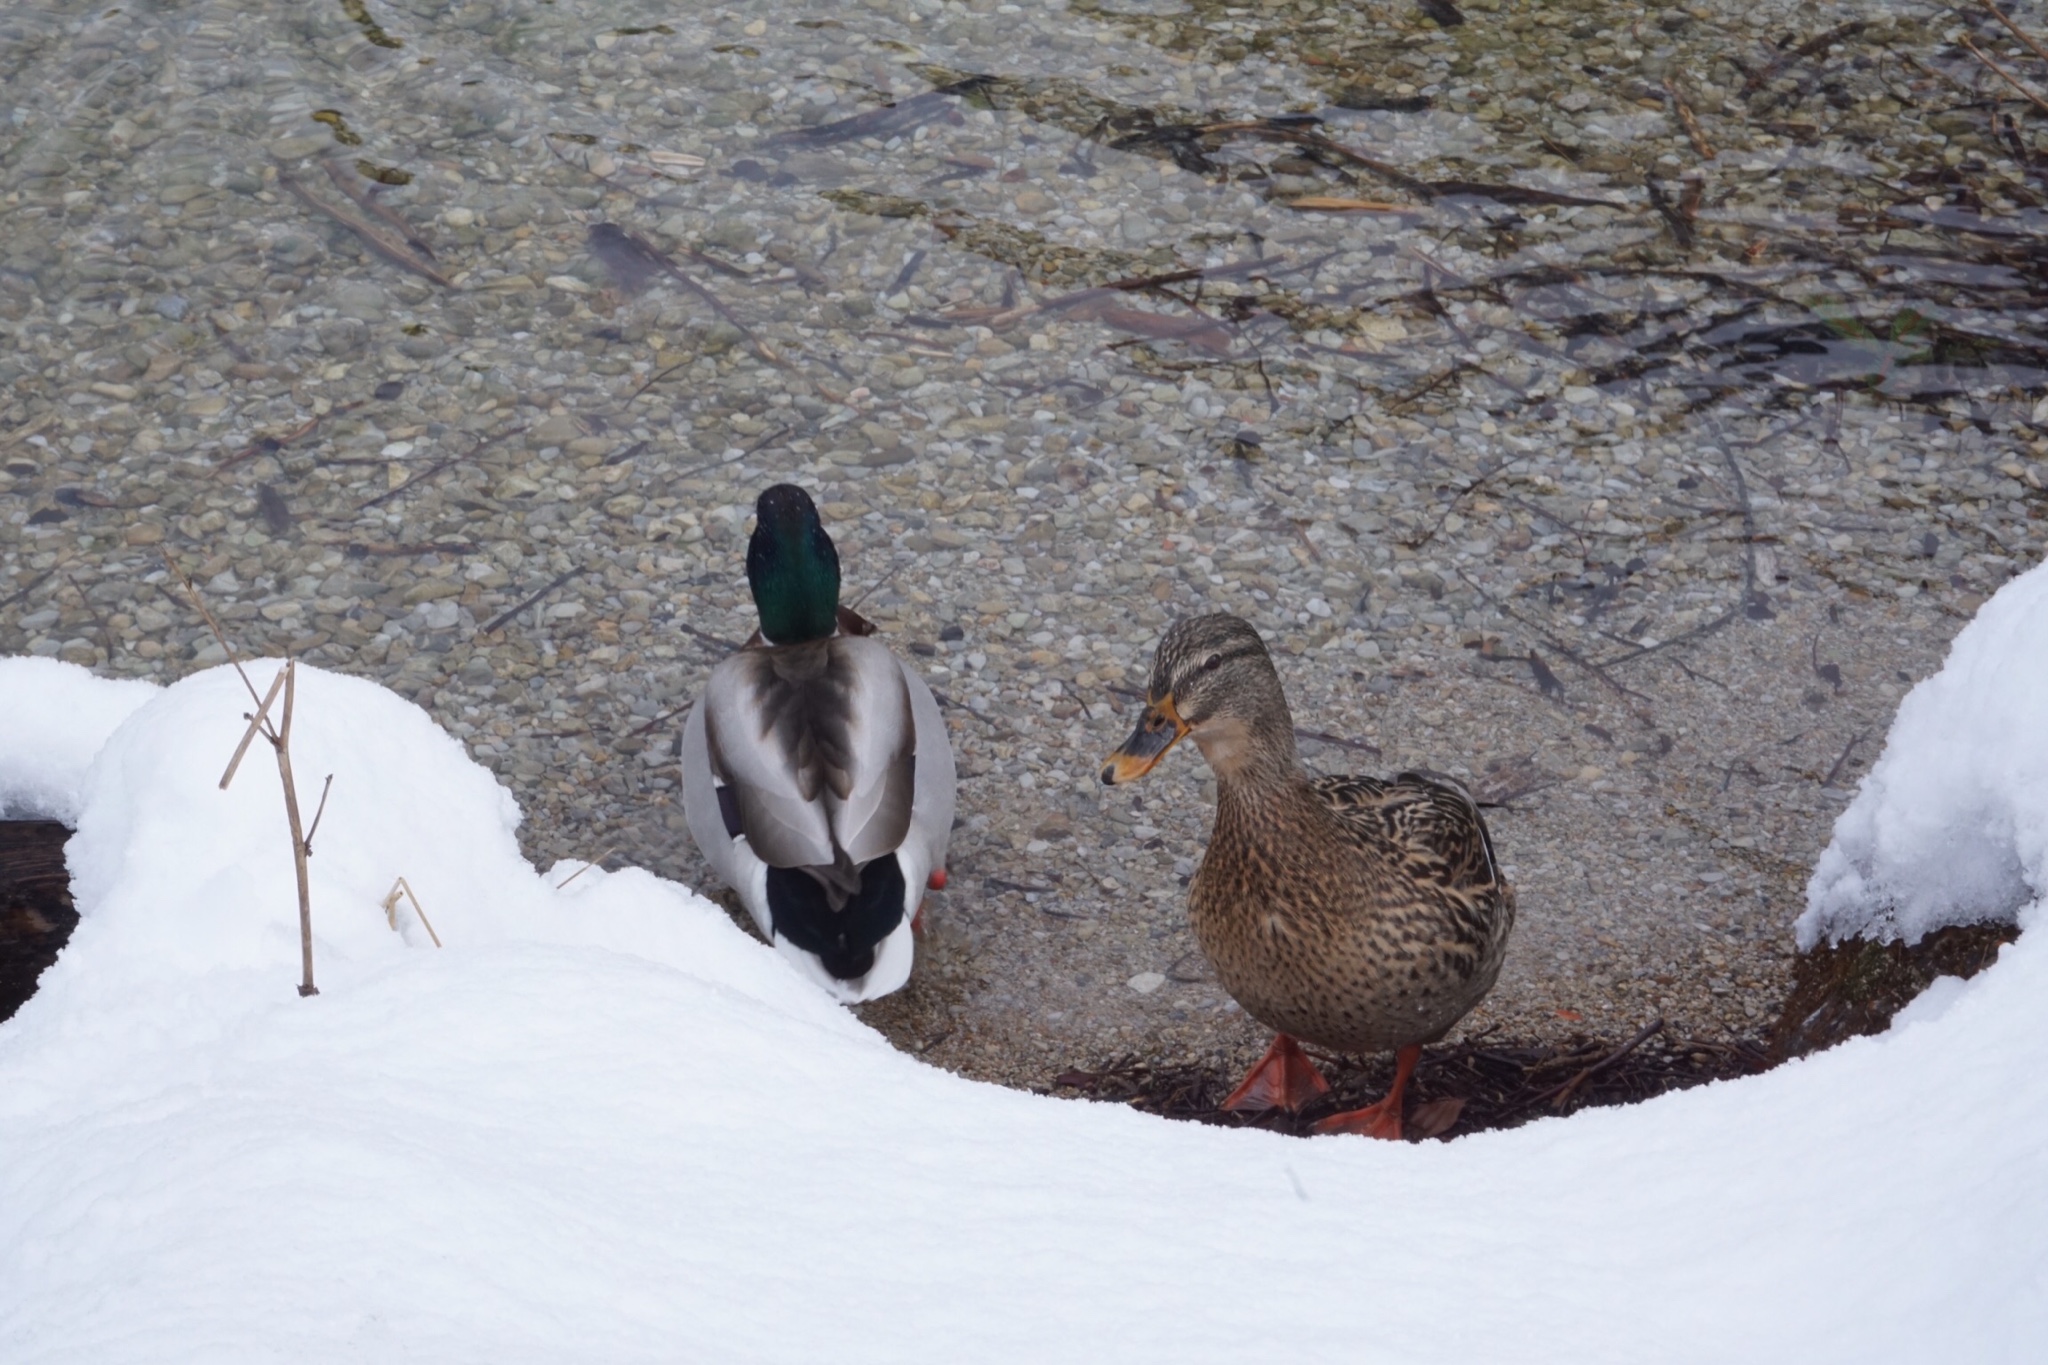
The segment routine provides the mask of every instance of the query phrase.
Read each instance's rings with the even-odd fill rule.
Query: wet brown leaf
[[[1466,1105],[1466,1099],[1450,1097],[1417,1105],[1410,1113],[1405,1125],[1407,1135],[1419,1139],[1434,1138],[1446,1133],[1456,1124]]]
[[[1213,320],[1202,316],[1174,317],[1112,304],[1103,304],[1074,311],[1074,315],[1091,318],[1117,330],[1150,339],[1179,341],[1214,355],[1225,355],[1231,350],[1231,337],[1228,330]]]

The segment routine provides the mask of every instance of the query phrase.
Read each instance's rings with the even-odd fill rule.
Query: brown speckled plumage
[[[1310,778],[1296,758],[1291,717],[1270,657],[1253,628],[1238,618],[1220,614],[1181,621],[1163,639],[1154,668],[1150,700],[1184,724],[1218,774],[1216,826],[1188,894],[1193,928],[1223,987],[1255,1018],[1281,1032],[1338,1052],[1377,1052],[1438,1040],[1483,998],[1497,978],[1514,918],[1515,896],[1498,868],[1482,818],[1469,795],[1451,779],[1405,771],[1388,781],[1364,777]],[[1147,748],[1145,721],[1123,752]]]

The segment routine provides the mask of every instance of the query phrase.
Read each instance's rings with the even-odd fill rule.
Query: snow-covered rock
[[[2048,893],[2048,564],[2006,583],[1956,637],[1942,669],[1913,688],[1900,707],[1880,758],[1841,817],[1809,883],[1807,908],[1796,926],[1801,949],[1851,936],[1912,942],[1940,927],[2014,917],[2022,907]]]

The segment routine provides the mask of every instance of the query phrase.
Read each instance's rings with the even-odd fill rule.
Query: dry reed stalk
[[[415,893],[405,878],[401,875],[395,881],[392,889],[381,903],[387,915],[387,923],[393,930],[397,931],[396,910],[401,895],[410,902],[415,912],[437,949],[443,946]]]
[[[273,743],[279,766],[288,821],[292,838],[301,935],[303,980],[297,990],[303,998],[318,994],[313,978],[313,969],[308,860],[311,848],[303,832],[289,750],[289,742],[294,712],[296,659],[287,659],[284,668],[284,688],[281,717]]]
[[[255,713],[249,716],[249,724],[218,784],[220,791],[227,789],[250,745],[258,734],[265,730],[268,710],[284,684],[285,672],[280,669],[269,690],[263,697]]]
[[[260,734],[272,747],[277,757],[293,851],[301,938],[302,980],[297,991],[302,998],[319,994],[314,982],[308,861],[311,855],[311,832],[302,824],[289,748],[294,709],[296,660],[288,657],[267,693],[260,695],[221,626],[207,606],[198,588],[167,553],[164,561],[183,586],[237,672],[257,709],[245,718],[250,722],[219,783],[220,790],[228,787],[251,743]],[[328,774],[311,830],[317,830],[333,780]],[[282,688],[281,714],[274,725],[269,718],[269,710]]]
[[[615,848],[608,848],[594,860],[588,862],[567,877],[554,888],[559,891],[591,869],[598,866],[615,851]]]

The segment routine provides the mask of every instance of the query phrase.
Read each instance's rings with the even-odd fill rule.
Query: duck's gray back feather
[[[885,646],[868,638],[837,636],[816,642],[746,649],[719,664],[708,681],[703,704],[708,757],[717,778],[729,788],[750,848],[769,866],[810,869],[829,889],[845,894],[858,886],[857,867],[900,846],[910,826],[915,784],[915,731],[903,672]]]

